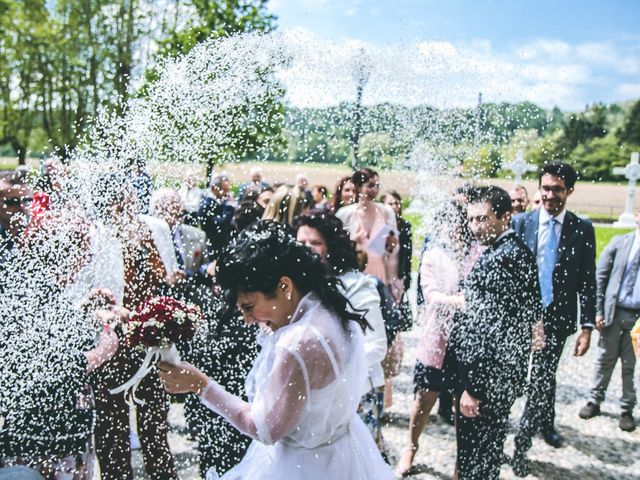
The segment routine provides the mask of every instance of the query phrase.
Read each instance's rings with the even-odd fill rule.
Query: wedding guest
[[[375,201],[379,191],[379,178],[376,172],[368,168],[364,168],[354,173],[352,179],[357,191],[358,203],[341,208],[336,214],[350,234],[351,239],[355,241],[358,249],[364,250],[367,254],[367,265],[364,271],[381,279],[385,285],[389,286],[398,301],[401,297],[403,284],[399,277],[398,265],[399,259],[399,243],[397,234],[398,230],[395,212],[391,208]],[[378,235],[384,235],[381,249],[373,248],[371,241]]]
[[[379,278],[391,292],[395,300],[399,304],[404,294],[404,285],[399,276],[399,248],[397,221],[395,212],[389,207],[375,201],[378,195],[380,186],[378,174],[370,169],[364,168],[355,172],[352,177],[358,196],[358,203],[346,206],[337,211],[336,215],[343,223],[345,228],[349,231],[351,239],[355,241],[358,249],[366,253],[367,261],[364,272]],[[392,342],[383,365],[385,372],[385,408],[389,408],[392,404],[392,386],[391,379],[399,374],[404,347],[400,334]]]
[[[312,193],[309,189],[309,182],[308,177],[306,173],[298,173],[295,178],[294,186],[299,188],[303,193],[306,200],[307,205],[311,208],[314,204]]]
[[[262,218],[265,220],[271,220],[291,226],[297,216],[303,213],[310,205],[304,192],[299,186],[290,187],[282,184],[275,192],[266,208]]]
[[[511,199],[512,205],[512,214],[514,215],[526,212],[529,205],[530,201],[528,197],[528,193],[525,187],[521,185],[516,185],[509,193]]]
[[[268,183],[263,180],[262,169],[257,166],[250,169],[250,181],[244,183],[240,185],[239,190],[239,199],[240,201],[244,200],[247,194],[251,191],[261,191],[265,188],[271,187]]]
[[[6,261],[7,257],[19,241],[30,217],[30,206],[32,199],[31,189],[27,182],[26,176],[26,172],[18,171],[13,171],[0,174],[0,270]]]
[[[151,206],[153,214],[166,222],[171,232],[172,242],[178,269],[178,280],[190,284],[189,289],[193,292],[197,291],[199,286],[210,286],[215,272],[213,263],[209,261],[206,245],[206,234],[198,228],[182,223],[184,207],[178,192],[169,188],[161,188],[152,193]],[[193,295],[186,295],[187,300],[194,301]]]
[[[600,332],[595,377],[588,402],[579,412],[579,416],[584,419],[590,419],[600,414],[600,406],[604,399],[613,370],[619,359],[621,364],[622,394],[620,401],[621,412],[619,420],[619,429],[629,432],[635,430],[636,424],[633,415],[633,409],[636,403],[636,393],[634,385],[634,372],[636,361],[630,334],[640,314],[640,282],[638,282],[638,271],[640,267],[640,209],[635,216],[638,227],[632,232],[614,237],[601,254],[596,269],[597,288],[596,305],[596,329]]]
[[[581,356],[589,350],[591,333],[595,325],[596,303],[596,287],[595,264],[596,246],[594,229],[592,225],[566,209],[566,202],[573,192],[578,175],[574,168],[564,162],[552,162],[544,165],[539,174],[539,186],[542,196],[542,208],[513,218],[513,227],[520,239],[525,242],[536,257],[543,306],[544,348],[534,352],[526,407],[521,419],[519,431],[515,439],[514,470],[518,475],[525,475],[531,470],[526,455],[532,444],[532,436],[540,430],[546,443],[556,448],[562,447],[562,440],[555,428],[556,373],[562,352],[568,337],[576,332],[579,321],[581,330],[575,341],[574,355]]]
[[[5,283],[4,293],[0,297],[0,348],[3,353],[0,371],[0,466],[10,468],[0,469],[0,478],[17,479],[37,471],[45,480],[90,480],[92,476],[92,459],[91,442],[93,414],[88,390],[89,374],[113,356],[118,348],[118,339],[113,330],[101,328],[117,314],[105,310],[88,312],[87,317],[71,303],[65,294],[65,286],[74,281],[78,272],[88,260],[89,227],[87,222],[75,212],[51,212],[38,229],[31,232],[19,250],[9,257],[10,264],[0,282]],[[11,465],[24,465],[31,469],[13,467]],[[118,319],[129,313],[121,310]],[[25,274],[29,276],[29,282],[24,282]]]
[[[540,191],[541,190],[537,190],[535,194],[531,203],[531,207],[532,211],[539,210],[537,209],[541,208],[542,202],[542,195]]]
[[[127,161],[126,169],[130,180],[135,192],[141,214],[147,214],[149,211],[151,195],[153,190],[153,182],[147,168],[146,162],[139,158],[132,158]]]
[[[258,205],[262,207],[263,211],[266,208],[274,194],[274,189],[271,187],[264,187],[259,191],[255,201]]]
[[[350,176],[345,176],[338,181],[335,188],[331,204],[331,209],[335,212],[344,206],[349,205],[356,201],[355,188]]]
[[[198,176],[191,174],[179,189],[179,193],[182,203],[184,206],[184,223],[196,227],[198,226],[198,212],[200,204],[205,193],[198,185]]]
[[[326,198],[327,194],[327,188],[322,185],[314,185],[311,189],[311,194],[313,199],[314,209],[330,209]]]
[[[528,370],[533,326],[540,318],[542,312],[535,257],[509,226],[511,215],[511,201],[507,192],[498,187],[478,187],[471,195],[467,211],[470,228],[478,242],[488,247],[476,262],[463,285],[465,311],[456,317],[447,347],[447,355],[452,361],[452,372],[456,381],[457,409],[456,427],[457,437],[457,479],[498,480],[502,461],[502,449],[507,434],[509,413],[515,400],[524,393]]]
[[[218,265],[217,277],[228,299],[242,311],[246,324],[259,324],[262,330],[262,348],[247,380],[248,402],[228,393],[218,383],[187,363],[176,365],[161,362],[159,366],[166,390],[173,393],[192,392],[199,394],[205,404],[224,417],[238,429],[254,439],[241,463],[221,478],[249,478],[256,480],[274,478],[317,480],[331,478],[347,478],[351,480],[392,479],[393,475],[378,451],[369,433],[356,412],[358,401],[367,388],[364,381],[368,369],[363,345],[362,332],[368,325],[361,313],[350,311],[345,297],[339,292],[336,278],[329,274],[318,256],[295,240],[285,225],[270,221],[262,221],[241,233],[223,254]]]
[[[433,233],[421,261],[420,272],[421,282],[419,286],[425,299],[425,304],[419,309],[418,322],[423,328],[418,345],[414,377],[414,400],[411,408],[409,424],[409,443],[398,464],[396,473],[401,476],[410,475],[413,471],[413,460],[418,450],[420,435],[428,423],[431,410],[442,392],[448,391],[446,366],[444,362],[447,343],[456,313],[464,307],[464,296],[461,290],[461,284],[467,276],[482,251],[474,242],[467,221],[466,207],[454,202],[449,202],[442,206],[434,218]]]
[[[236,232],[242,231],[249,226],[258,221],[263,217],[264,212],[264,208],[259,205],[258,203],[250,201],[242,201],[239,205],[235,213],[233,222],[235,227]]]
[[[399,233],[399,254],[398,265],[399,277],[402,281],[404,294],[400,303],[404,319],[403,331],[411,329],[412,319],[411,308],[406,293],[410,290],[412,271],[411,263],[413,252],[413,240],[412,227],[411,223],[402,217],[402,199],[399,193],[394,190],[387,190],[381,199],[383,204],[388,206],[395,212]]]
[[[167,273],[149,226],[141,217],[135,194],[125,175],[114,173],[99,178],[96,184],[94,201],[99,218],[113,234],[119,246],[121,263],[112,263],[111,268],[121,268],[120,274],[123,285],[123,306],[133,311],[145,301],[162,293],[164,288],[176,280],[167,278]],[[134,375],[142,363],[142,353],[124,345],[113,358],[94,373],[92,380],[96,407],[95,441],[97,458],[103,480],[133,480],[131,454],[129,420],[129,406],[123,394],[111,395],[110,390],[122,385]],[[168,429],[167,419],[168,409],[167,396],[161,386],[157,372],[152,370],[140,383],[135,395],[145,402],[136,407],[137,425],[146,473],[153,479],[177,479],[177,474],[167,441]]]
[[[223,174],[213,174],[210,181],[210,189],[209,194],[202,199],[198,213],[198,218],[207,238],[209,256],[211,260],[216,260],[220,252],[229,242],[231,238],[233,230],[232,221],[235,210],[235,207],[231,200],[230,185],[228,177]]]

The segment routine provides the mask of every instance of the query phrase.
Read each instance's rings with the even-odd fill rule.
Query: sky
[[[401,103],[430,103],[439,106],[470,106],[477,101],[479,91],[487,101],[532,101],[548,108],[557,105],[566,110],[578,111],[595,102],[609,103],[640,98],[640,0],[579,1],[571,0],[271,0],[268,9],[277,16],[278,31],[293,32],[307,44],[324,52],[323,62],[332,62],[336,52],[364,51],[375,72],[383,72],[365,90],[365,102],[394,101]],[[316,91],[337,89],[335,85],[315,79],[314,84],[304,87],[294,71],[287,74],[292,86],[290,96],[293,103],[304,105],[333,103],[327,98],[320,99]],[[331,98],[347,96],[346,90],[326,94]]]

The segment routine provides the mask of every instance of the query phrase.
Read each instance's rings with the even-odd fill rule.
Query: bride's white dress
[[[394,478],[389,466],[384,462],[370,434],[356,413],[360,397],[368,389],[366,382],[368,369],[363,346],[363,336],[359,326],[352,322],[349,331],[345,331],[338,317],[322,305],[316,294],[310,293],[301,300],[289,324],[262,338],[262,349],[246,381],[249,403],[229,394],[212,380],[202,394],[202,401],[215,412],[225,417],[237,428],[254,439],[241,463],[224,475],[223,480],[238,479],[373,480]],[[218,479],[217,473],[210,471],[206,480]]]

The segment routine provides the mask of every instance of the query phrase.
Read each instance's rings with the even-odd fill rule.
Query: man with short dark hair
[[[509,227],[511,216],[511,199],[505,190],[494,186],[478,188],[471,192],[467,212],[470,228],[478,241],[488,248],[477,261],[463,285],[466,312],[457,316],[451,335],[447,354],[457,378],[457,392],[458,399],[457,420],[458,478],[480,480],[499,479],[502,449],[507,433],[509,412],[516,398],[523,394],[528,368],[532,327],[540,317],[541,307],[535,259],[531,252]]]
[[[573,193],[578,174],[570,165],[562,162],[550,162],[543,167],[539,176],[539,188],[542,198],[542,208],[514,217],[512,225],[516,233],[527,245],[536,257],[543,307],[544,347],[534,352],[526,407],[521,420],[519,432],[515,440],[516,447],[513,460],[514,472],[519,476],[526,476],[530,469],[526,454],[532,443],[532,436],[539,430],[547,443],[556,448],[561,447],[561,439],[554,427],[555,407],[556,372],[566,339],[577,330],[578,310],[582,330],[577,339],[573,355],[583,356],[589,348],[591,332],[594,327],[596,286],[595,271],[595,233],[592,225],[566,209],[567,198]]]

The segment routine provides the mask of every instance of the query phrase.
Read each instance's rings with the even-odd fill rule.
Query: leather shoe
[[[583,419],[589,419],[594,417],[600,415],[600,406],[592,402],[588,402],[585,406],[580,409],[579,413],[579,417]]]
[[[558,433],[554,430],[551,430],[551,431],[543,433],[543,438],[546,443],[551,446],[555,448],[559,448],[562,447],[562,439]]]
[[[624,431],[629,432],[634,431],[636,427],[636,423],[631,413],[627,412],[623,412],[620,417],[619,422],[619,428]]]
[[[512,469],[515,475],[520,478],[528,476],[531,472],[531,467],[530,462],[526,456],[526,453],[518,449],[516,449],[514,453],[513,458],[511,462]]]

